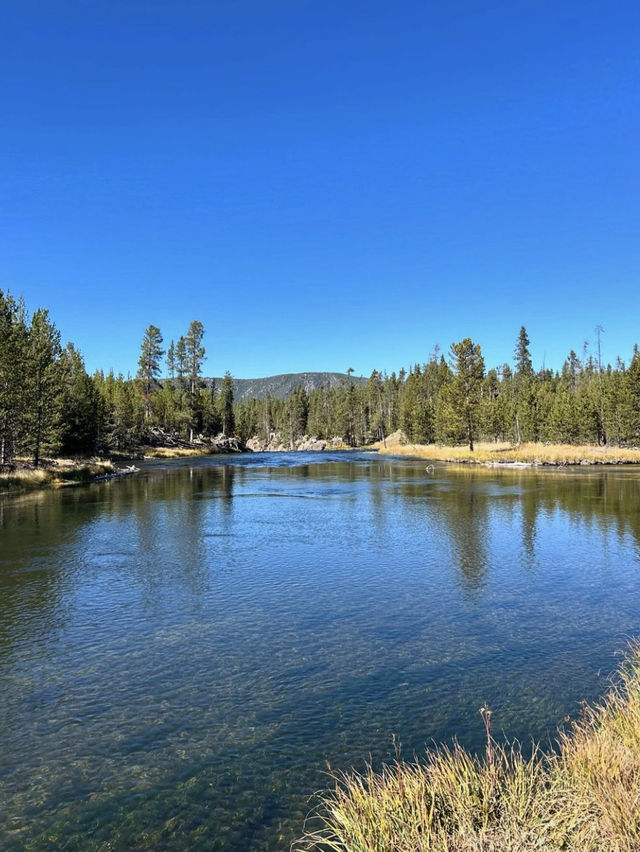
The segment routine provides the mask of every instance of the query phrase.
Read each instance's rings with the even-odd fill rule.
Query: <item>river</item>
[[[297,453],[146,462],[136,477],[0,499],[0,847],[4,850],[224,850],[228,852],[282,852],[301,833],[316,791],[328,785],[327,763],[339,770],[393,758],[395,734],[407,759],[422,753],[427,742],[457,739],[471,749],[481,749],[484,733],[478,709],[486,701],[493,711],[494,733],[551,744],[559,723],[605,690],[627,640],[640,632],[640,473],[632,468],[509,470],[450,466],[362,453]]]

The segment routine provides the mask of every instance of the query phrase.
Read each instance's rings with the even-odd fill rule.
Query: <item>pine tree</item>
[[[172,339],[170,345],[167,351],[166,362],[168,375],[171,380],[175,378],[177,362],[176,359],[176,352],[175,345]]]
[[[640,445],[640,352],[636,343],[634,347],[634,354],[630,365],[626,373],[627,402],[625,416],[625,423],[626,441],[635,446]]]
[[[28,408],[27,389],[25,380],[26,368],[28,333],[24,306],[21,301],[16,302],[7,292],[6,296],[0,289],[0,465],[10,464],[22,440],[26,426]]]
[[[76,454],[96,451],[98,442],[98,393],[95,382],[87,375],[82,356],[70,342],[62,352],[60,360],[61,394],[61,401],[59,418],[60,426],[60,451],[65,454]]]
[[[472,342],[470,338],[466,338],[458,343],[452,343],[450,351],[451,366],[455,376],[453,386],[454,397],[466,429],[466,435],[470,451],[474,450],[474,436],[476,432],[478,420],[478,408],[484,372],[484,361],[480,346]]]
[[[530,342],[525,326],[521,326],[516,346],[514,355],[517,375],[531,376],[533,373],[533,367],[529,348]]]
[[[233,380],[228,370],[224,376],[220,391],[220,410],[223,435],[228,437],[234,435],[235,425],[233,403]]]
[[[521,326],[514,354],[515,364],[515,372],[513,378],[513,384],[515,407],[515,432],[517,443],[521,444],[523,440],[537,440],[539,428],[537,424],[533,367],[529,347],[530,341],[524,326]]]
[[[60,381],[59,360],[61,352],[60,333],[49,320],[48,311],[40,308],[33,315],[28,334],[27,363],[27,381],[29,403],[28,414],[28,442],[33,454],[33,465],[38,468],[43,446],[55,446],[59,439],[55,432],[60,394]]]
[[[151,415],[151,395],[161,371],[161,359],[164,352],[162,346],[163,338],[159,328],[150,324],[144,333],[138,363],[139,367],[137,377],[141,381],[143,398],[145,402],[144,415],[147,421]]]
[[[190,441],[193,441],[194,430],[198,424],[198,400],[196,392],[198,388],[198,383],[205,357],[205,349],[202,343],[204,332],[204,326],[200,321],[194,320],[190,324],[187,334],[184,339],[184,352],[186,359],[187,375],[189,391],[189,407],[190,421],[189,425]]]

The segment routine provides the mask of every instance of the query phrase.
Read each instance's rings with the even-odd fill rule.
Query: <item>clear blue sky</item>
[[[627,358],[640,334],[640,5],[637,0],[500,0],[365,0],[147,0],[4,1],[0,21],[0,288],[24,297],[30,309],[47,306],[64,339],[77,343],[90,370],[100,367],[135,372],[142,332],[150,322],[160,327],[167,342],[197,317],[206,325],[207,373],[246,377],[301,370],[391,370],[426,360],[432,348],[469,336],[482,345],[488,367],[511,360],[519,327],[528,327],[535,364],[559,367],[571,347],[579,351],[601,323],[604,359]]]

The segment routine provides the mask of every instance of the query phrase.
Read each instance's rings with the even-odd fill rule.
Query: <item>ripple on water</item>
[[[52,492],[33,501],[5,502],[0,544],[4,614],[0,627],[0,790],[3,801],[0,846],[9,850],[110,849],[283,850],[301,830],[311,793],[326,784],[326,762],[339,769],[392,758],[394,733],[408,756],[421,753],[427,741],[457,738],[474,749],[483,747],[477,708],[486,700],[494,710],[495,726],[512,736],[549,738],[564,716],[602,691],[626,637],[639,632],[639,528],[636,479],[606,472],[607,500],[602,499],[603,477],[568,477],[529,472],[439,470],[427,477],[422,463],[360,456],[264,456],[148,464],[137,479],[74,490],[85,499]]]

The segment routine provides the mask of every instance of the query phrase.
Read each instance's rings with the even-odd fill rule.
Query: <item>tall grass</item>
[[[144,458],[173,458],[194,457],[212,454],[212,451],[207,447],[190,448],[180,447],[157,447],[145,446],[143,449]]]
[[[111,474],[115,468],[111,462],[100,459],[59,459],[54,461],[45,461],[41,467],[34,468],[26,461],[20,459],[15,469],[8,471],[0,472],[0,492],[25,491],[37,489],[45,486],[69,484],[89,481],[96,476]]]
[[[422,762],[407,763],[399,759],[377,772],[370,766],[362,773],[334,773],[334,788],[321,796],[317,810],[309,817],[306,835],[292,846],[298,852],[462,852],[636,852],[640,849],[640,645],[633,645],[619,674],[618,682],[598,705],[584,709],[581,719],[560,735],[557,752],[545,756],[537,747],[526,757],[518,744],[496,743],[488,725],[486,753],[476,758],[458,745],[430,750]]]
[[[379,446],[379,452],[385,454],[404,455],[442,461],[483,464],[523,463],[534,465],[618,464],[640,463],[640,450],[606,446],[574,445],[531,443],[519,445],[483,442],[477,444],[473,452],[466,446],[449,447],[434,444],[422,445],[405,442],[387,440],[387,446]]]

